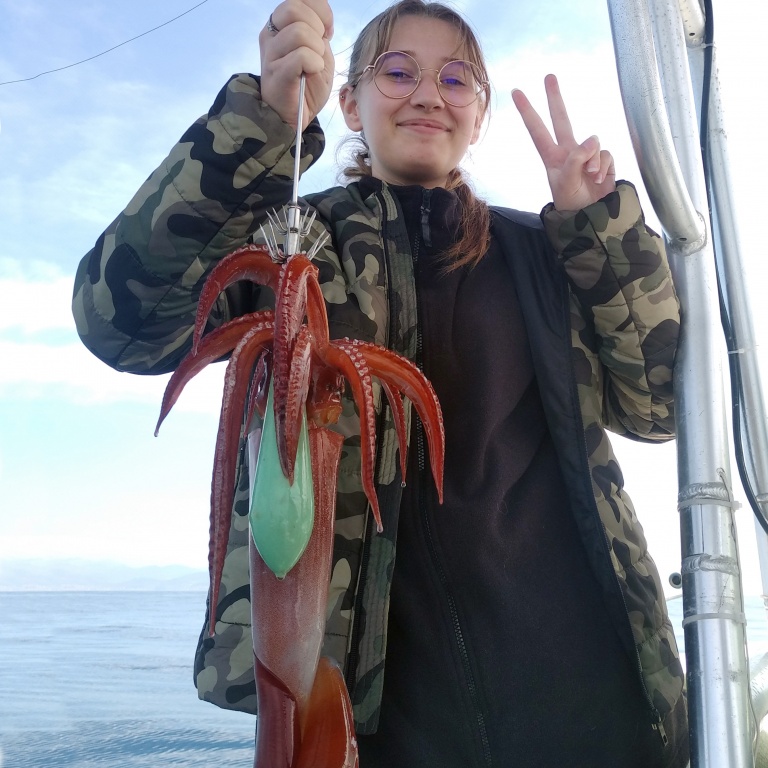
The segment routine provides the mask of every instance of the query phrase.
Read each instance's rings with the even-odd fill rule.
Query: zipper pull
[[[665,747],[668,745],[668,738],[667,736],[661,720],[656,723],[652,724],[652,728],[658,732],[660,736]]]
[[[431,247],[431,240],[429,222],[429,216],[431,209],[431,199],[432,189],[425,189],[423,195],[423,201],[421,207],[421,220],[422,238],[426,246],[429,248]]]

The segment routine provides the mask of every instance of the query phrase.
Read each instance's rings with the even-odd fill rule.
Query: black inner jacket
[[[640,768],[661,765],[662,743],[651,723],[637,675],[610,620],[573,519],[551,437],[547,427],[513,279],[496,241],[478,266],[446,273],[440,255],[453,239],[459,223],[456,195],[439,188],[394,187],[411,237],[417,289],[420,333],[420,364],[436,390],[442,406],[446,433],[445,501],[439,506],[419,425],[415,422],[397,537],[397,556],[392,585],[382,711],[377,734],[359,737],[361,767],[574,766]],[[380,182],[367,180],[372,192]]]

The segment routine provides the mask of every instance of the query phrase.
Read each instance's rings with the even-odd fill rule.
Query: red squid
[[[392,410],[399,441],[401,470],[405,478],[406,424],[402,395],[410,399],[425,427],[433,475],[442,501],[444,439],[441,409],[431,385],[414,363],[382,347],[353,339],[330,339],[326,310],[316,268],[305,254],[285,256],[273,245],[247,245],[231,253],[214,268],[200,295],[191,351],[168,381],[157,428],[173,406],[186,383],[208,363],[228,356],[212,481],[209,555],[211,626],[213,632],[234,497],[237,458],[241,431],[256,409],[264,416],[271,377],[276,450],[283,476],[292,485],[303,424],[307,424],[315,520],[305,548],[295,565],[278,578],[250,539],[251,602],[258,712],[255,764],[256,768],[351,768],[358,764],[351,705],[341,672],[333,660],[320,658],[331,569],[337,471],[343,438],[331,428],[340,416],[344,379],[348,382],[360,416],[362,484],[380,532],[381,521],[374,483],[375,447],[373,376],[379,379]],[[220,293],[238,280],[247,280],[273,289],[276,308],[238,317],[203,335],[207,319]]]

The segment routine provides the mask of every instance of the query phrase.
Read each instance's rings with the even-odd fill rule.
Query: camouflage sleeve
[[[244,73],[231,78],[219,94],[208,113],[195,122],[79,264],[72,305],[78,331],[85,345],[98,357],[115,369],[137,373],[162,373],[174,368],[187,350],[200,290],[208,273],[219,259],[248,240],[271,208],[279,208],[291,198],[295,131],[260,99],[259,78]],[[322,153],[324,138],[316,120],[304,131],[302,171],[309,167]],[[237,303],[242,290],[234,290],[218,302],[214,323],[246,310]]]
[[[645,223],[635,189],[630,183],[620,181],[615,192],[575,214],[558,213],[550,204],[541,214],[549,238],[562,260],[572,292],[588,325],[595,335],[600,371],[597,379],[602,389],[602,413],[605,426],[630,437],[652,440],[668,439],[674,435],[672,372],[680,326],[679,307],[662,241]]]

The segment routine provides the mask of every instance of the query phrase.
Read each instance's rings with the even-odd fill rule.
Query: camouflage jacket
[[[613,621],[630,657],[636,660],[651,719],[660,725],[682,696],[683,676],[661,584],[604,429],[652,442],[672,438],[672,369],[679,325],[678,306],[661,242],[645,225],[633,186],[622,182],[615,193],[571,216],[546,208],[541,217],[494,208],[493,233],[504,250],[516,279],[542,397],[579,530]],[[206,115],[195,122],[82,261],[77,274],[73,309],[81,339],[98,357],[118,370],[152,374],[172,371],[189,348],[196,305],[204,279],[218,259],[256,235],[267,211],[287,203],[291,192],[293,130],[259,99],[259,78],[242,74],[229,80]],[[334,555],[324,651],[345,667],[359,733],[376,730],[383,679],[389,594],[401,488],[393,423],[378,394],[379,430],[376,480],[385,533],[374,534],[361,482],[359,423],[349,399],[338,427],[346,438],[339,474]],[[386,187],[364,199],[356,183],[307,196],[305,202],[319,213],[310,240],[325,229],[332,238],[316,258],[333,337],[350,336],[382,344],[412,359],[415,353],[417,318],[410,243],[395,196]],[[251,646],[247,543],[248,480],[247,451],[242,450],[221,599],[214,609],[217,620],[215,637],[202,633],[195,664],[195,679],[200,697],[227,708],[256,712]],[[217,304],[215,323],[264,305],[258,290],[246,285],[226,292]],[[316,121],[304,132],[302,171],[322,152],[323,138]]]

